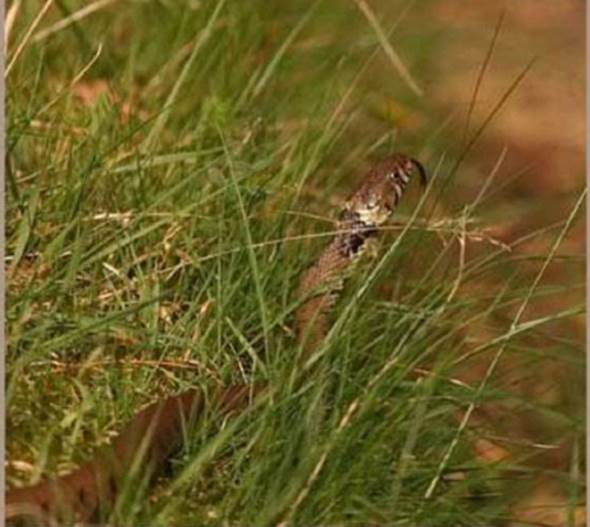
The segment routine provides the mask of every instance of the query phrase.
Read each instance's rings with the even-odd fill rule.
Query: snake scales
[[[8,491],[6,495],[6,519],[46,526],[64,525],[74,522],[86,523],[105,517],[116,498],[124,481],[133,469],[139,468],[135,481],[149,481],[162,469],[166,461],[181,445],[186,431],[204,411],[206,404],[203,393],[195,389],[153,403],[137,413],[111,444],[99,450],[92,459],[68,475],[45,480],[35,485]],[[345,273],[365,248],[367,240],[375,236],[379,227],[387,220],[399,202],[412,174],[418,172],[422,183],[426,184],[426,175],[422,165],[415,160],[402,154],[396,154],[374,165],[363,178],[360,188],[345,202],[337,226],[337,233],[312,266],[301,278],[296,295],[302,302],[296,313],[296,328],[299,341],[305,353],[315,349],[325,336],[328,328],[328,314],[342,285]],[[207,404],[216,404],[223,414],[229,414],[245,406],[252,395],[261,390],[245,385],[228,386],[207,400]]]

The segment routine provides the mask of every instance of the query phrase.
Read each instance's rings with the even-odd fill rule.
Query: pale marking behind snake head
[[[424,187],[427,182],[426,172],[420,163],[414,159],[402,154],[396,154],[375,164],[366,176],[363,185],[346,202],[341,219],[354,229],[355,226],[364,229],[373,229],[383,224],[389,217],[399,202],[412,175],[417,171]]]

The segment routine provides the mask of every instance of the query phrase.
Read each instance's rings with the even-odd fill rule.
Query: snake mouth
[[[427,175],[425,170],[422,164],[413,158],[409,158],[409,160],[417,171],[419,172],[421,186],[425,187],[427,185],[428,181]]]

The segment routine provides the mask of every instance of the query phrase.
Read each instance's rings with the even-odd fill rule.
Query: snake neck
[[[317,349],[327,333],[329,325],[329,314],[337,299],[339,293],[343,288],[344,280],[366,249],[368,241],[377,234],[377,226],[373,223],[363,221],[361,215],[354,211],[344,209],[337,225],[337,233],[334,239],[324,250],[313,266],[304,273],[296,292],[296,298],[303,302],[296,314],[296,332],[305,356]]]

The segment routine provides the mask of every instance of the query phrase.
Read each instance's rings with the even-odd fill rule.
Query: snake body
[[[107,515],[125,482],[128,486],[130,480],[142,484],[150,481],[165,465],[168,458],[181,446],[186,433],[206,409],[205,395],[199,390],[193,389],[153,403],[137,413],[111,444],[99,450],[92,459],[68,475],[44,480],[36,485],[8,491],[5,498],[7,520],[33,520],[33,524],[49,526],[90,522]],[[359,189],[346,200],[337,223],[337,232],[316,261],[302,276],[295,295],[302,302],[296,312],[296,332],[305,352],[312,351],[320,344],[328,329],[328,314],[335,301],[347,272],[365,249],[368,240],[376,235],[379,227],[387,220],[399,202],[412,175],[417,171],[422,183],[426,184],[426,174],[421,164],[408,156],[396,154],[374,165],[365,176]],[[260,391],[258,387],[237,385],[226,387],[212,399],[224,416],[237,411],[247,403],[251,395]]]

